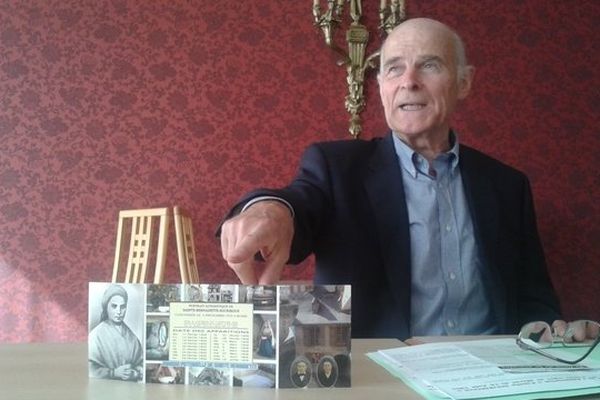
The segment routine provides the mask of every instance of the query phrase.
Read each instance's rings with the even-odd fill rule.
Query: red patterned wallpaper
[[[311,1],[244,0],[240,1],[10,0],[0,2],[0,331],[0,342],[84,341],[87,331],[87,282],[110,280],[118,210],[180,204],[193,214],[201,277],[208,282],[233,282],[235,278],[222,261],[214,229],[229,206],[244,192],[256,186],[281,186],[293,176],[301,150],[312,141],[347,137],[347,117],[342,103],[345,92],[344,74],[312,25]],[[522,169],[532,178],[541,230],[553,279],[561,297],[567,317],[600,318],[599,302],[600,177],[595,166],[600,145],[598,109],[600,77],[597,66],[600,4],[594,0],[566,2],[539,0],[469,0],[459,1],[407,0],[409,16],[430,16],[447,22],[462,33],[478,71],[473,92],[455,121],[463,140]],[[374,79],[368,83],[368,105],[364,115],[365,139],[386,131]],[[377,0],[364,0],[365,24],[375,27]],[[286,279],[310,279],[311,263],[286,271]],[[173,239],[169,246],[170,283],[178,280]],[[371,50],[380,43],[375,36]]]

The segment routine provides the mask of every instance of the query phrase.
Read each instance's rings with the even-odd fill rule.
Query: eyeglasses
[[[530,350],[536,353],[556,361],[573,365],[583,360],[590,354],[600,341],[600,323],[588,320],[578,320],[567,324],[564,334],[559,336],[557,333],[548,323],[539,321],[529,323],[523,326],[516,340],[518,346],[525,350]],[[584,354],[577,358],[571,359],[560,358],[544,350],[546,349],[560,347],[589,347]]]

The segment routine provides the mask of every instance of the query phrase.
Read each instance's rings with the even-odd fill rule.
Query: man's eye
[[[401,68],[398,66],[389,66],[387,70],[387,75],[389,75],[393,76],[397,75],[401,73]]]
[[[435,70],[435,71],[439,70],[439,67],[437,63],[432,62],[428,62],[424,64],[423,65],[423,69],[428,70]]]

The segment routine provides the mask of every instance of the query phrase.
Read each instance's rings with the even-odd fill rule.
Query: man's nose
[[[401,78],[401,86],[403,89],[412,90],[419,88],[420,84],[418,73],[416,69],[412,67],[408,67],[404,72]]]

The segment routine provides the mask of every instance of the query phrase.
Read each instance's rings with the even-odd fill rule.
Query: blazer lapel
[[[499,273],[497,263],[496,244],[498,240],[499,212],[498,214],[499,205],[490,181],[486,178],[487,174],[479,173],[481,168],[472,150],[466,146],[460,145],[460,170],[466,197],[473,224],[474,230],[482,260],[480,273],[487,293],[490,297],[492,309],[496,316],[496,320],[501,328],[505,326],[507,317],[505,306],[506,302],[504,289],[501,285],[503,281]]]
[[[375,220],[378,235],[380,249],[391,290],[400,309],[398,315],[406,318],[406,326],[409,326],[410,316],[411,277],[409,224],[401,173],[398,160],[394,148],[391,133],[379,141],[365,173],[364,184]]]

